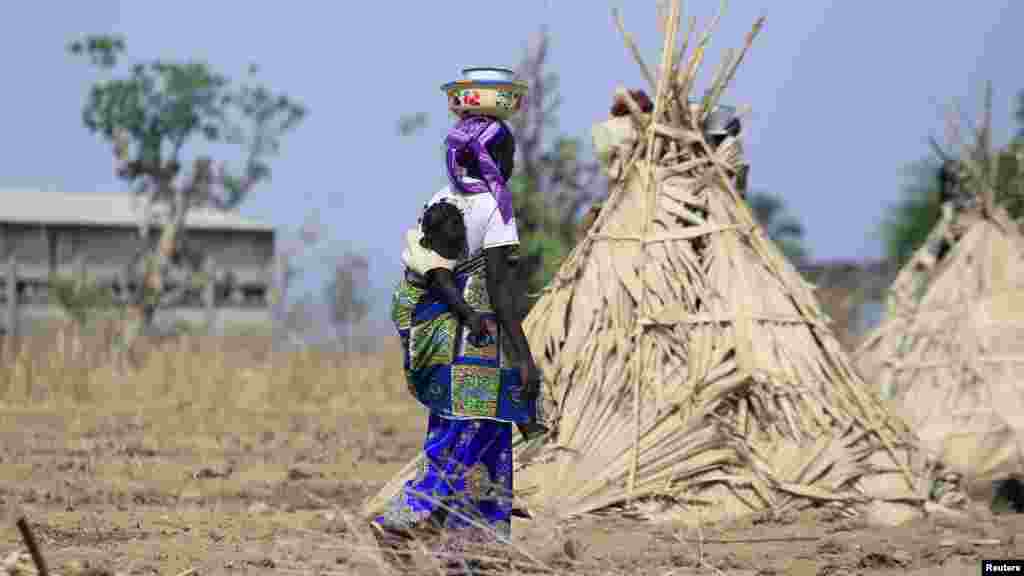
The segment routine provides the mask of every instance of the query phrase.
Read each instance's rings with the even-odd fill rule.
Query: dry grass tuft
[[[255,336],[222,337],[189,335],[143,342],[136,359],[136,370],[118,371],[111,353],[112,326],[103,324],[81,329],[66,327],[57,331],[34,334],[3,343],[4,364],[0,368],[0,402],[15,406],[65,407],[112,406],[128,407],[161,404],[183,405],[220,410],[258,411],[315,407],[349,413],[390,413],[414,408],[404,383],[399,351],[392,339],[382,340],[380,350],[367,353],[345,353],[323,350],[272,351],[270,338]]]

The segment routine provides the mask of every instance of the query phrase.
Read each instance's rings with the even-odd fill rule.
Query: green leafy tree
[[[908,166],[908,180],[901,189],[901,199],[892,207],[882,221],[882,237],[887,258],[902,266],[924,242],[941,217],[941,182],[939,174],[941,162],[933,158],[926,158]]]
[[[146,200],[147,209],[139,217],[140,247],[136,264],[129,272],[140,276],[141,290],[131,300],[133,320],[149,325],[157,309],[176,301],[208,280],[201,272],[201,259],[185,257],[185,220],[190,209],[201,206],[232,210],[245,199],[255,184],[270,178],[268,159],[278,153],[281,136],[296,127],[307,113],[304,107],[286,95],[274,93],[262,85],[235,84],[203,62],[156,60],[132,64],[122,71],[118,68],[126,48],[123,37],[95,34],[69,44],[69,53],[86,59],[104,75],[91,86],[82,114],[84,126],[112,146],[118,165],[116,174]],[[181,173],[186,146],[199,142],[236,145],[245,149],[245,162],[240,174],[232,173],[223,163],[215,167],[209,156],[195,155],[188,175]],[[258,69],[250,65],[249,76],[254,77]],[[150,239],[150,231],[159,231],[157,238]]]
[[[1020,220],[1024,215],[1024,137],[1019,137],[1013,141],[1000,153],[996,183],[997,192],[996,201],[1004,206],[1014,220]],[[1024,123],[1020,129],[1024,131]]]
[[[1024,139],[1024,89],[1018,93],[1017,109],[1015,113],[1015,117],[1018,128],[1016,135],[1016,140],[1019,142]]]
[[[902,188],[900,200],[892,206],[883,221],[881,231],[887,257],[902,266],[923,243],[941,217],[942,165],[944,160],[956,161],[958,156],[937,150],[944,158],[932,157],[918,161],[909,167],[909,178]],[[1019,136],[1001,149],[990,153],[990,113],[986,113],[986,121],[975,131],[976,142],[972,143],[971,153],[974,160],[986,170],[994,170],[994,177],[986,174],[986,178],[992,177],[995,185],[995,202],[1006,209],[1011,218],[1020,219],[1024,214],[1024,137]],[[1024,134],[1024,93],[1022,93],[1017,118],[1020,128],[1019,134]],[[995,162],[988,160],[993,155]]]
[[[763,228],[770,239],[777,244],[785,256],[796,265],[803,264],[808,259],[808,251],[804,241],[805,229],[799,220],[790,214],[783,198],[779,196],[765,192],[752,192],[745,198],[756,220]]]
[[[52,274],[48,281],[50,293],[56,303],[67,315],[74,324],[80,327],[84,326],[95,317],[114,306],[115,302],[112,290],[87,274],[84,264],[79,262],[73,274],[67,276]]]

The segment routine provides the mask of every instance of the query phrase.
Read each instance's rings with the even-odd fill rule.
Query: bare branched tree
[[[522,242],[519,277],[531,291],[539,290],[551,277],[562,259],[575,244],[577,227],[582,211],[600,195],[600,173],[598,164],[581,158],[582,144],[578,138],[567,137],[559,131],[557,113],[562,102],[557,74],[549,70],[550,34],[543,26],[527,45],[523,58],[516,70],[518,77],[527,82],[530,88],[520,112],[509,121],[517,142],[516,174],[512,183],[515,197],[517,222]]]
[[[315,210],[308,215],[304,223],[293,236],[279,238],[277,247],[274,286],[271,310],[275,334],[274,341],[280,343],[298,328],[304,328],[290,321],[293,315],[293,308],[303,301],[291,303],[289,299],[292,287],[303,271],[298,262],[299,256],[319,243],[324,235],[324,228]],[[308,303],[303,305],[308,307]]]
[[[289,344],[302,346],[306,344],[306,337],[313,333],[318,324],[317,313],[313,296],[307,293],[303,297],[288,305],[281,320],[281,325],[284,330],[284,337]]]
[[[353,327],[365,319],[369,311],[368,289],[369,267],[369,260],[363,256],[352,252],[347,252],[335,263],[332,277],[326,286],[325,297],[329,310],[331,324],[342,338],[346,348],[350,349]]]
[[[596,162],[584,162],[579,156],[580,142],[575,138],[569,138],[558,132],[557,112],[563,101],[559,91],[559,75],[549,70],[550,34],[545,26],[528,43],[524,56],[517,69],[518,77],[527,82],[530,88],[521,111],[509,120],[518,144],[517,171],[525,180],[533,182],[538,192],[548,197],[557,206],[560,218],[570,222],[570,238],[581,209],[595,200],[595,185],[600,175]],[[553,141],[548,139],[551,132],[559,133]],[[537,224],[529,221],[525,227],[529,229]]]

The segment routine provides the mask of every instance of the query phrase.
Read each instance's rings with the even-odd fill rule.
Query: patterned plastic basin
[[[522,106],[522,100],[528,90],[525,83],[515,81],[495,80],[461,80],[446,84],[441,88],[448,96],[449,109],[457,115],[472,114],[491,116],[503,119],[507,119],[520,110]]]

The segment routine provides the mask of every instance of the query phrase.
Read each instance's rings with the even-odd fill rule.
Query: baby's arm
[[[461,322],[469,326],[471,335],[480,336],[483,328],[482,316],[471,307],[465,300],[461,291],[457,288],[452,270],[455,261],[445,259],[432,250],[423,246],[420,241],[422,234],[417,230],[410,230],[407,236],[406,249],[403,253],[403,262],[411,269],[424,277],[427,281],[430,289],[438,294],[452,310]]]
[[[468,324],[476,313],[467,303],[458,289],[455,283],[454,275],[450,270],[443,268],[433,268],[427,272],[426,278],[430,286],[430,289],[439,293],[444,300],[459,318],[463,322]]]
[[[484,320],[483,316],[469,305],[456,285],[453,273],[445,268],[433,268],[425,274],[431,290],[438,292],[462,323],[468,327],[470,342],[477,346],[482,346],[486,344],[488,335],[493,335],[496,331],[496,325],[492,326]]]

